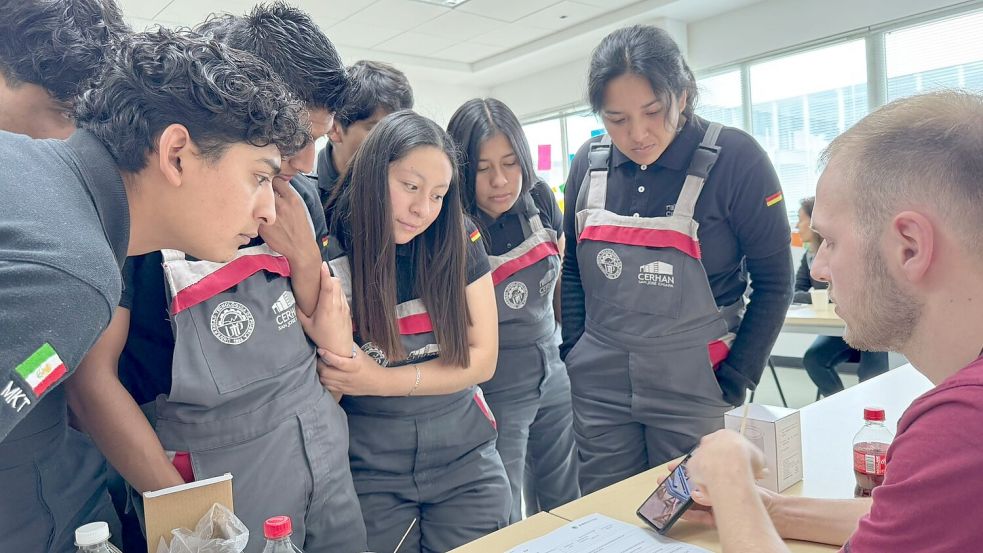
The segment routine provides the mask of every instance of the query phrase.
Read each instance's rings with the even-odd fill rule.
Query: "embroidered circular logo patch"
[[[609,248],[605,248],[598,252],[596,259],[597,265],[606,278],[613,280],[621,276],[623,266],[622,261],[615,251]]]
[[[384,351],[372,342],[366,342],[361,347],[362,350],[379,365],[384,367],[388,365],[388,361]]]
[[[239,345],[249,339],[255,329],[255,320],[252,314],[246,306],[238,302],[232,301],[224,301],[215,308],[211,316],[210,325],[213,335],[221,342],[228,345]]]
[[[526,305],[529,295],[527,286],[522,281],[513,281],[508,284],[505,289],[503,294],[504,300],[507,306],[513,309],[520,309]]]

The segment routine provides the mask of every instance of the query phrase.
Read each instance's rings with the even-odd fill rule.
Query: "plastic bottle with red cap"
[[[292,523],[289,516],[275,516],[266,520],[264,524],[264,536],[267,542],[262,553],[302,553],[300,549],[293,545],[290,537],[292,533]]]
[[[883,409],[875,407],[864,408],[864,425],[854,438],[853,443],[853,461],[856,480],[855,497],[869,497],[874,489],[883,482],[886,466],[886,458],[888,449],[895,435],[885,427],[885,413]]]

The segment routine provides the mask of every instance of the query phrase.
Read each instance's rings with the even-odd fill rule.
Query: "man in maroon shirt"
[[[724,552],[787,552],[782,537],[840,545],[849,553],[978,552],[983,514],[983,356],[983,223],[983,95],[948,91],[901,99],[873,112],[831,143],[824,157],[829,162],[818,184],[812,227],[826,238],[812,266],[813,277],[830,283],[838,314],[846,321],[845,341],[859,350],[900,351],[937,386],[910,405],[899,422],[897,436],[888,453],[886,478],[870,499],[829,500],[781,496],[755,487],[754,476],[763,466],[762,454],[733,431],[721,431],[706,437],[688,463],[690,477],[699,489],[693,499],[713,507],[712,513],[691,510],[686,518],[716,523]]]

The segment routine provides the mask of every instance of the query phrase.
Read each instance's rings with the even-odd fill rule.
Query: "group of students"
[[[608,132],[586,142],[573,159],[562,214],[550,188],[537,178],[520,122],[506,105],[494,99],[470,99],[453,114],[446,130],[411,110],[414,96],[404,75],[389,65],[364,60],[345,69],[332,43],[303,11],[279,2],[255,7],[248,15],[214,15],[193,30],[130,33],[111,0],[30,0],[0,23],[0,156],[5,201],[0,209],[0,368],[7,377],[0,412],[0,551],[71,551],[74,527],[93,520],[133,520],[126,547],[139,543],[140,493],[232,472],[236,512],[252,532],[247,551],[260,551],[262,521],[275,513],[293,518],[293,542],[306,551],[391,551],[409,527],[404,551],[446,551],[519,520],[680,456],[709,436],[693,458],[692,474],[716,498],[715,466],[752,467],[757,458],[722,428],[723,412],[741,403],[758,381],[792,296],[792,261],[780,184],[766,154],[748,134],[695,116],[698,87],[675,42],[656,26],[620,28],[603,39],[590,59],[587,98]],[[830,282],[832,269],[820,261],[839,229],[825,230],[813,273]],[[327,135],[328,146],[315,156],[314,140]]]

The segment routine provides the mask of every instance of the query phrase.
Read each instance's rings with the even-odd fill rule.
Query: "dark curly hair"
[[[344,105],[349,88],[349,81],[341,57],[332,43],[306,12],[280,1],[257,5],[248,15],[214,14],[195,29],[199,33],[213,38],[233,48],[248,52],[267,62],[286,83],[293,93],[310,108],[324,108],[336,113]]]
[[[113,43],[128,30],[116,5],[112,0],[0,0],[0,64],[0,72],[10,84],[29,83],[43,87],[60,101],[71,102],[89,86],[103,64]]]
[[[95,134],[107,147],[123,171],[136,172],[145,167],[147,154],[156,149],[156,140],[167,125],[178,124],[185,126],[202,154],[211,159],[219,158],[230,144],[246,142],[255,146],[277,145],[282,156],[291,155],[306,145],[309,136],[302,118],[303,108],[267,64],[248,53],[233,49],[185,30],[161,30],[132,34],[122,40],[116,54],[107,64],[95,87],[85,92],[78,101],[76,117],[78,126]]]
[[[338,112],[336,119],[342,127],[346,129],[355,122],[369,119],[377,108],[381,107],[390,113],[401,110],[413,108],[414,98],[411,86],[405,74],[393,66],[382,62],[367,60],[359,60],[347,69],[353,86],[343,110]]]

